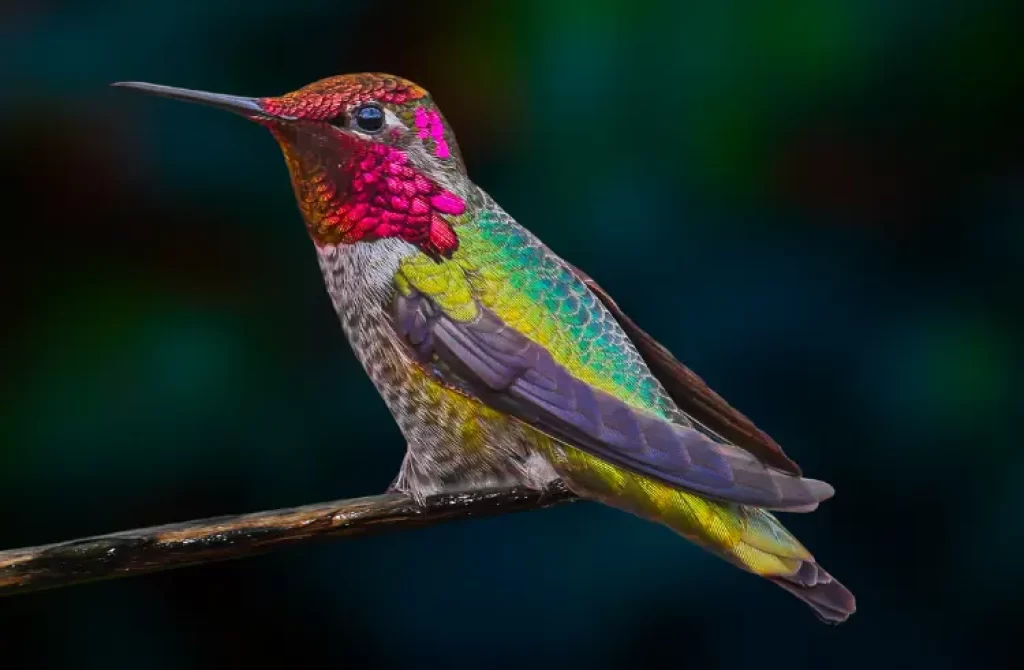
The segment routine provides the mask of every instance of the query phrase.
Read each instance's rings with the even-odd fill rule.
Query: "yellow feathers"
[[[552,463],[559,474],[594,498],[609,501],[615,506],[647,519],[665,524],[682,535],[745,569],[762,576],[777,576],[794,574],[802,560],[813,560],[810,554],[772,515],[765,511],[707,499],[673,488],[644,476],[624,470],[574,448],[550,439],[538,440],[538,447]]]
[[[423,254],[413,254],[403,259],[396,280],[396,285],[404,294],[411,287],[428,296],[451,318],[460,321],[470,321],[477,316],[477,305],[465,276],[463,268],[458,263],[437,263]]]

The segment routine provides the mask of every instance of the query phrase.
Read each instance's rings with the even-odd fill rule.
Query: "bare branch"
[[[121,532],[42,546],[0,552],[0,597],[99,580],[132,576],[209,562],[247,557],[282,547],[323,538],[356,536],[393,530],[428,526],[452,520],[545,508],[577,499],[559,483],[543,492],[518,487],[436,495],[421,506],[405,495],[394,493],[235,516],[226,516]]]

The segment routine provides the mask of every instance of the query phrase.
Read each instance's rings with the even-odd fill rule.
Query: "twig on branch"
[[[394,493],[235,516],[226,516],[133,530],[34,547],[0,552],[0,597],[98,580],[132,576],[198,564],[246,557],[289,545],[330,537],[344,537],[426,526],[453,520],[545,508],[577,499],[559,483],[543,492],[516,487],[437,495],[429,498],[422,507],[405,495]]]

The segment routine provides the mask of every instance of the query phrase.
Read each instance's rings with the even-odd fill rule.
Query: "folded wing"
[[[712,498],[775,510],[808,511],[833,494],[833,488],[824,482],[800,477],[763,464],[754,454],[734,446],[716,442],[695,429],[676,425],[652,413],[631,406],[612,395],[575,378],[543,348],[480,305],[470,321],[451,318],[429,297],[411,289],[398,293],[393,306],[395,331],[433,373],[448,383],[476,396],[487,404],[532,425],[555,438],[615,465]]]
[[[780,445],[716,393],[695,373],[681,362],[669,351],[628,317],[607,292],[582,270],[570,265],[571,269],[601,301],[618,322],[635,346],[649,368],[681,410],[707,429],[753,454],[767,464],[795,475],[801,475],[800,467],[785,454]]]

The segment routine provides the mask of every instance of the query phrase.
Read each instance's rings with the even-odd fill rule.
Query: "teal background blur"
[[[1020,374],[1024,199],[1024,13],[1010,2],[566,2],[550,0],[511,3],[180,0],[176,2],[7,1],[0,9],[0,168],[5,195],[0,279],[5,324],[0,349],[0,549],[142,526],[376,493],[391,481],[405,448],[398,431],[341,335],[297,212],[279,151],[264,131],[226,114],[107,88],[110,81],[135,79],[240,94],[273,95],[335,73],[370,70],[402,74],[429,88],[455,128],[474,179],[557,252],[595,276],[631,315],[780,442],[809,474],[833,482],[839,494],[812,516],[787,516],[787,523],[858,598],[859,612],[842,628],[824,627],[796,600],[770,584],[734,570],[659,527],[592,504],[297,548],[264,557],[0,600],[2,667],[155,668],[295,667],[390,668],[735,668],[992,667],[1019,642],[1024,595],[1019,560],[1024,549]]]

